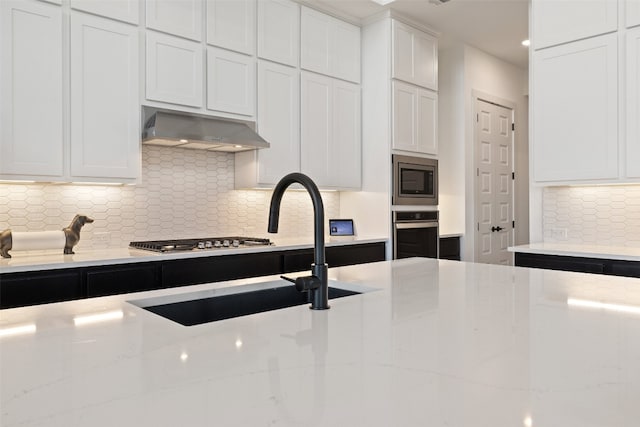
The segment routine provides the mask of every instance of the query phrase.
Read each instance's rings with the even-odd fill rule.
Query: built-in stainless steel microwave
[[[418,157],[398,155],[392,155],[393,169],[393,184],[392,205],[438,205],[438,161],[434,159],[430,159]]]

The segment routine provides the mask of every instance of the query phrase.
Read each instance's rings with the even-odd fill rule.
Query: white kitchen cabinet
[[[301,77],[301,172],[310,176],[322,188],[356,189],[361,187],[361,138],[360,89],[358,85],[353,84],[317,74],[302,72]]]
[[[70,176],[77,178],[133,179],[139,176],[140,154],[139,56],[138,29],[129,25],[81,13],[72,13],[70,34],[71,112],[70,146],[71,152]]]
[[[146,10],[146,27],[156,30],[198,41],[202,40],[202,17],[204,3],[200,0],[146,0],[145,4]]]
[[[255,51],[255,20],[256,0],[206,0],[207,16],[207,43],[216,46],[252,55]]]
[[[400,80],[433,90],[437,90],[438,86],[438,63],[437,58],[438,44],[436,38],[424,32],[396,20],[392,20],[392,25],[392,78]]]
[[[534,178],[537,182],[616,179],[618,175],[618,83],[617,34],[609,34],[534,52],[533,77],[533,158]]]
[[[257,54],[259,58],[266,59],[295,67],[298,65],[299,51],[299,43],[300,13],[298,4],[289,0],[258,0],[257,11],[257,27],[258,39]]]
[[[392,120],[392,149],[434,155],[438,155],[437,128],[437,93],[432,91],[394,80],[392,84],[393,97]]]
[[[70,4],[73,9],[84,11],[101,16],[135,24],[139,22],[139,0],[70,0]]]
[[[301,52],[300,65],[303,69],[330,76],[354,82],[360,82],[360,28],[312,9],[301,6]]]
[[[257,87],[257,132],[270,144],[270,148],[238,153],[235,156],[236,177],[235,182],[236,188],[272,187],[286,174],[300,171],[300,134],[299,130],[300,118],[300,97],[299,74],[297,70],[293,68],[261,60],[258,64]]]
[[[15,1],[3,0],[0,4],[0,112],[0,177],[9,174],[47,176],[61,176],[63,172],[63,69],[62,56],[63,40],[62,11],[59,6],[35,1]]]
[[[626,37],[626,51],[627,69],[626,71],[627,85],[625,97],[627,105],[626,126],[626,173],[628,177],[640,178],[640,73],[640,28],[636,28],[627,32]]]
[[[207,47],[207,106],[208,110],[220,111],[254,117],[255,113],[256,86],[255,81],[256,66],[254,58],[222,49]]]
[[[640,0],[626,0],[626,25],[628,28],[640,25]]]
[[[534,48],[538,49],[612,32],[617,30],[618,22],[618,0],[532,0],[532,39]]]
[[[151,31],[146,31],[146,99],[150,100],[195,107],[203,107],[203,46],[199,43]]]

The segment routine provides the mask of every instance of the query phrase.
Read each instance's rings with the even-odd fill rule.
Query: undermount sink
[[[275,281],[254,285],[250,285],[177,295],[133,301],[129,302],[153,313],[186,326],[190,326],[243,316],[301,305],[309,303],[307,293],[297,291],[293,285],[283,281]],[[356,286],[346,289],[342,287],[329,286],[329,300],[359,294],[371,289]]]

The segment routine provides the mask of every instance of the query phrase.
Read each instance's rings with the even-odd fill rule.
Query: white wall
[[[446,218],[452,218],[452,228],[462,227],[464,231],[462,254],[464,260],[472,261],[474,257],[475,233],[474,210],[475,203],[474,184],[474,92],[480,92],[515,104],[516,115],[515,119],[516,127],[514,157],[516,174],[515,191],[515,244],[528,243],[528,196],[529,192],[528,175],[528,78],[527,71],[505,62],[472,47],[461,43],[452,43],[440,51],[440,73],[442,85],[440,89],[440,138],[441,156],[440,169],[445,171],[441,175],[441,188],[448,193],[441,204],[441,221]],[[464,209],[464,225],[461,224],[461,213],[457,209]]]

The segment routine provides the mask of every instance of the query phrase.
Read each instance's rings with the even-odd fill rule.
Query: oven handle
[[[431,228],[438,227],[438,222],[423,222],[419,223],[396,223],[394,224],[396,229],[410,229]]]

